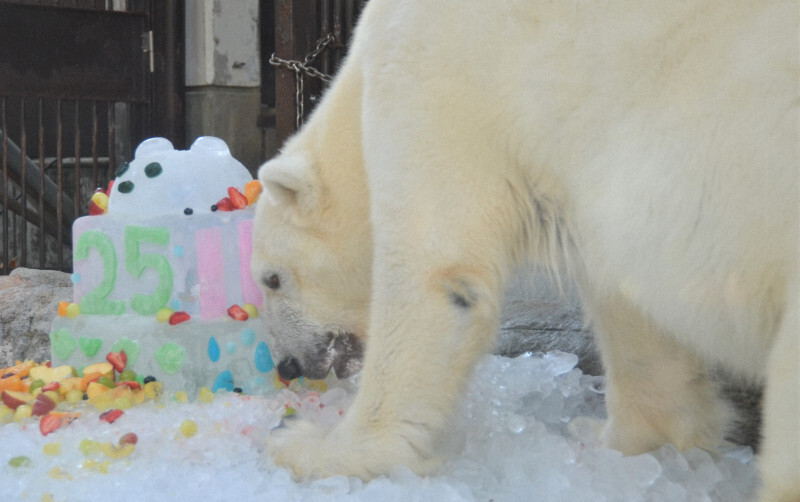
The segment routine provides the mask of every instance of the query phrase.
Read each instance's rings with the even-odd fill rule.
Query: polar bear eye
[[[263,284],[268,288],[272,290],[276,290],[279,289],[281,284],[279,276],[277,274],[273,274],[270,276],[262,279]]]

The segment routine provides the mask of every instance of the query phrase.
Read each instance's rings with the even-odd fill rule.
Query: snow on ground
[[[652,453],[629,458],[599,445],[595,432],[597,421],[604,417],[603,378],[584,375],[576,367],[576,355],[554,352],[510,359],[491,355],[481,360],[459,421],[453,424],[449,444],[455,455],[430,477],[419,477],[403,469],[366,483],[354,478],[339,477],[297,484],[264,454],[264,438],[278,425],[287,403],[301,402],[297,413],[319,421],[335,422],[339,415],[330,411],[345,407],[353,395],[342,388],[331,389],[319,396],[305,392],[298,396],[287,390],[268,396],[242,396],[231,393],[217,395],[211,403],[181,403],[165,398],[163,404],[147,403],[130,409],[112,425],[99,420],[97,411],[85,409],[82,418],[44,438],[35,422],[0,424],[0,501],[160,501],[191,500],[236,502],[277,500],[287,501],[538,501],[750,501],[758,481],[751,450],[745,447],[725,447],[716,458],[699,449],[680,453],[668,445]],[[81,440],[115,443],[127,431],[138,434],[138,443],[132,455],[112,461],[101,452],[81,452]],[[187,438],[179,426],[187,419],[197,423],[197,434]],[[29,458],[27,465],[13,467],[8,461],[21,455]],[[320,411],[317,398],[327,405]]]

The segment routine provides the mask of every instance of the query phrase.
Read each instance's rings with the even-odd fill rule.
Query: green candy
[[[26,456],[17,456],[9,459],[8,465],[14,468],[26,467],[31,465],[32,463],[30,458]]]
[[[77,347],[78,343],[72,334],[66,329],[62,328],[50,333],[51,348],[55,357],[61,360],[65,360],[69,358],[72,353]]]
[[[137,375],[134,371],[127,369],[126,369],[118,375],[118,380],[121,381],[136,381],[137,377]]]
[[[133,368],[138,358],[140,351],[140,346],[139,342],[123,337],[113,344],[112,349],[113,352],[119,352],[124,349],[127,357],[127,368]]]
[[[101,339],[93,338],[79,337],[78,342],[79,348],[86,357],[92,357],[96,355],[99,351],[103,343]]]
[[[113,388],[116,386],[115,385],[114,381],[110,379],[111,378],[105,376],[101,376],[101,377],[97,379],[97,383],[98,383],[105,386],[109,388]]]
[[[36,389],[44,387],[45,383],[44,380],[40,379],[36,379],[31,382],[30,385],[28,392],[32,394]]]
[[[160,347],[154,354],[154,357],[160,368],[167,374],[173,374],[179,371],[183,365],[185,354],[185,349],[181,346],[171,342],[167,342]]]

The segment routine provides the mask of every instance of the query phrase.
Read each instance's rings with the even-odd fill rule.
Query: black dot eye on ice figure
[[[263,284],[268,288],[274,291],[280,288],[281,283],[280,278],[277,274],[273,274],[269,276],[265,275],[262,279]]]

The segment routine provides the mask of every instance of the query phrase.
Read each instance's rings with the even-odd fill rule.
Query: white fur
[[[273,457],[300,476],[348,474],[369,478],[400,464],[427,473],[438,460],[435,440],[444,428],[477,357],[492,344],[503,290],[513,270],[527,259],[574,278],[597,336],[609,380],[607,442],[627,453],[645,452],[665,442],[711,449],[719,442],[728,414],[706,376],[706,363],[720,363],[766,385],[762,500],[800,500],[800,403],[798,281],[798,7],[793,1],[584,1],[507,0],[492,2],[370,0],[363,14],[349,58],[307,125],[259,173],[269,195],[259,202],[253,266],[258,280],[280,273],[282,288],[264,291],[273,349],[278,358],[297,357],[304,367],[326,368],[307,351],[325,331],[350,332],[367,342],[360,393],[341,424],[326,432],[305,425],[284,431],[272,444]]]

